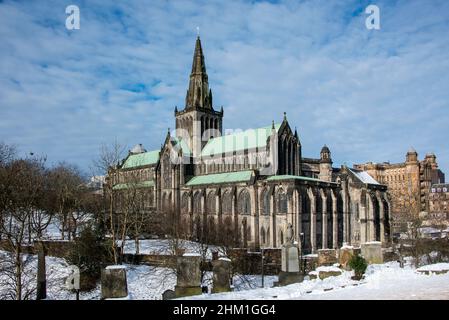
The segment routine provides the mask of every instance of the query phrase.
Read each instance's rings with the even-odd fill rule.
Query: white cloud
[[[199,25],[215,104],[225,108],[225,128],[242,128],[262,126],[281,119],[286,110],[290,124],[298,128],[305,156],[317,156],[324,143],[330,146],[336,164],[366,161],[402,161],[409,146],[413,145],[420,153],[436,152],[441,168],[448,172],[449,161],[445,127],[449,121],[448,99],[449,67],[449,3],[442,1],[378,1],[381,9],[381,31],[365,29],[363,6],[357,1],[287,1],[279,3],[240,1],[164,1],[115,3],[98,1],[80,2],[81,29],[69,32],[65,28],[65,6],[59,1],[20,3],[5,1],[0,4],[0,37],[0,137],[5,141],[18,144],[25,153],[30,150],[47,154],[50,161],[69,160],[86,168],[97,152],[100,143],[118,139],[128,144],[143,143],[147,149],[158,149],[169,126],[174,127],[173,108],[184,105],[196,29]],[[128,89],[143,84],[143,89],[137,92]]]

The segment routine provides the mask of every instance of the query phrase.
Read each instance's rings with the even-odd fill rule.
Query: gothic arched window
[[[189,195],[187,192],[183,194],[181,202],[181,207],[182,213],[187,214],[189,213]]]
[[[269,215],[270,213],[270,195],[268,189],[266,189],[262,191],[261,198],[261,209],[262,207],[261,213],[264,215]]]
[[[201,212],[201,204],[202,196],[200,192],[197,192],[194,197],[193,208],[193,213],[198,214],[202,213]]]
[[[164,188],[170,188],[171,186],[171,173],[170,156],[167,154],[165,154],[162,161],[162,165],[163,171],[162,169],[163,176]]]
[[[251,212],[251,205],[250,196],[247,190],[243,190],[240,194],[238,200],[238,211],[240,214],[249,215]]]
[[[223,195],[221,200],[222,202],[222,212],[225,214],[231,214],[232,212],[232,194],[228,191],[226,191]]]
[[[280,189],[277,194],[277,207],[278,213],[284,214],[282,213],[287,213],[287,195],[284,190]]]
[[[216,212],[216,199],[215,192],[212,191],[208,194],[207,199],[207,214],[215,214]]]

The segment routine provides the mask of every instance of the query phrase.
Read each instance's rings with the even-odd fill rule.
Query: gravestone
[[[101,291],[102,299],[122,299],[128,297],[128,293],[126,271],[126,267],[121,265],[116,265],[112,266],[109,266],[102,270],[101,275]]]
[[[334,249],[319,249],[318,252],[318,266],[331,266],[336,263],[338,262],[338,260],[336,254],[336,250]]]
[[[314,279],[318,278],[322,280],[323,280],[330,277],[339,276],[343,273],[342,272],[338,267],[330,266],[321,266],[323,267],[318,267],[316,270],[309,272],[309,275],[310,279]]]
[[[349,264],[349,262],[355,254],[354,249],[352,246],[344,246],[340,248],[339,253],[339,261],[338,261],[341,267],[346,270],[349,270],[350,268],[348,264]]]
[[[185,254],[182,256],[177,257],[177,283],[175,287],[175,293],[176,297],[181,297],[194,295],[198,295],[202,293],[201,282],[201,272],[200,268],[201,260],[201,256],[198,254]]]
[[[274,285],[286,285],[303,281],[303,276],[300,272],[299,263],[299,250],[297,245],[293,243],[293,231],[292,226],[290,223],[287,228],[287,236],[286,243],[282,246],[281,251],[281,271],[278,277],[278,282]]]
[[[213,284],[212,293],[227,292],[231,291],[230,286],[230,278],[231,260],[227,258],[220,258],[212,261],[213,277]]]
[[[164,291],[164,293],[162,295],[162,299],[165,300],[169,300],[174,299],[176,298],[175,291],[169,289],[169,290]]]
[[[383,262],[383,258],[381,242],[373,241],[374,242],[369,242],[362,244],[361,245],[361,253],[362,255],[369,264],[382,264]]]
[[[290,244],[286,243],[288,244],[283,245],[281,251],[282,259],[281,270],[285,272],[299,272],[299,261],[298,248],[296,245]]]

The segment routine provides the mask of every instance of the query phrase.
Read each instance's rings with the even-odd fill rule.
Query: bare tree
[[[114,141],[110,146],[103,144],[100,149],[100,154],[93,164],[93,169],[97,172],[107,175],[106,182],[103,189],[105,201],[106,205],[105,205],[108,217],[107,222],[109,236],[111,237],[110,246],[115,265],[119,262],[119,250],[117,242],[118,236],[119,236],[116,230],[115,221],[116,223],[115,208],[116,200],[115,198],[114,185],[118,183],[119,168],[118,167],[120,162],[123,158],[123,155],[125,150],[123,146],[116,141]]]
[[[11,263],[5,270],[10,270],[11,282],[14,286],[14,298],[18,300],[27,299],[30,295],[30,289],[24,285],[25,277],[23,277],[25,268],[29,261],[23,253],[23,245],[30,230],[30,224],[31,218],[42,206],[42,200],[45,196],[44,177],[44,160],[36,158],[31,159],[22,159],[14,160],[7,164],[0,167],[0,213],[2,223],[0,227],[0,231],[6,242],[7,247],[11,253]]]
[[[16,153],[15,147],[4,143],[0,141],[0,188],[4,191],[6,190],[6,186],[9,182],[8,183],[9,176],[8,172],[7,167],[10,163],[15,157]],[[1,214],[5,211],[7,204],[7,197],[4,195],[0,195],[0,224],[3,225],[4,223],[3,218],[5,214]],[[0,229],[0,241],[2,238],[2,233]]]
[[[7,145],[6,143],[2,142],[0,142],[0,166],[6,165],[6,164],[10,162],[15,158],[16,154],[16,150],[15,146],[11,145]]]
[[[149,205],[148,200],[149,193],[152,191],[142,185],[142,181],[137,172],[130,173],[130,175],[127,186],[128,188],[125,194],[129,201],[127,204],[130,212],[129,219],[130,228],[129,229],[129,233],[135,241],[136,254],[140,254],[140,238],[142,234],[148,227],[150,218],[150,214],[148,214]]]
[[[20,300],[31,300],[36,291],[36,276],[34,272],[29,272],[34,262],[32,259],[32,255],[22,255],[21,270],[21,276],[17,278],[16,258],[14,252],[9,252],[5,251],[0,253],[0,300],[19,300],[17,293],[18,288],[20,288]]]
[[[65,239],[67,234],[68,240],[71,240],[73,235],[73,228],[76,227],[77,218],[80,213],[79,208],[82,195],[86,191],[85,182],[82,175],[77,167],[66,163],[59,163],[56,167],[52,168],[49,173],[49,184],[51,184],[53,208],[59,218],[61,226],[60,227],[62,239]]]

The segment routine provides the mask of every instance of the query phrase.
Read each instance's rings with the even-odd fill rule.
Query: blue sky
[[[147,149],[159,149],[169,127],[174,128],[173,107],[183,107],[194,46],[197,25],[200,30],[209,78],[217,110],[222,104],[225,112],[224,127],[231,129],[243,129],[269,125],[272,120],[281,121],[285,110],[291,127],[297,127],[305,157],[318,157],[323,144],[330,146],[335,166],[370,161],[402,162],[410,146],[414,147],[422,159],[427,152],[434,152],[442,170],[449,173],[449,159],[447,127],[449,122],[449,1],[209,1],[0,1],[0,141],[15,144],[22,153],[32,152],[47,155],[50,164],[64,160],[88,170],[102,143],[110,143],[116,139],[129,147],[142,142]],[[364,7],[374,3],[380,7],[381,30],[366,30]],[[80,6],[81,29],[69,31],[65,27],[65,7],[71,4]]]

